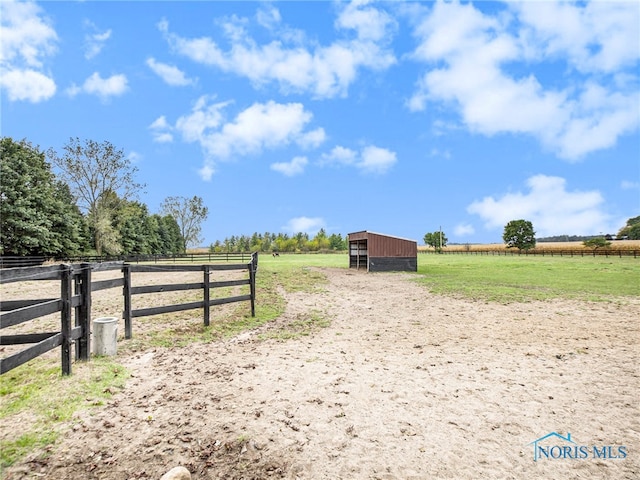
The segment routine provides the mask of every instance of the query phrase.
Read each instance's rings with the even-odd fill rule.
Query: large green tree
[[[628,219],[625,226],[619,231],[617,237],[621,238],[625,237],[630,240],[640,240],[640,216],[639,216]]]
[[[202,242],[201,233],[202,223],[208,218],[208,207],[205,206],[202,198],[197,196],[191,198],[187,198],[178,196],[172,196],[165,199],[161,207],[164,214],[172,216],[177,222],[179,226],[182,239],[182,250],[186,251],[187,247],[192,246],[197,246]]]
[[[87,140],[81,141],[78,137],[70,139],[68,143],[63,146],[61,155],[53,149],[49,149],[47,153],[52,162],[58,169],[63,180],[67,183],[81,210],[85,212],[94,237],[93,242],[96,251],[100,256],[106,239],[112,235],[112,220],[116,206],[105,198],[114,193],[119,199],[128,200],[135,199],[144,185],[135,182],[136,167],[132,166],[130,160],[125,156],[123,151],[107,141],[101,143],[93,140]]]
[[[503,238],[507,248],[517,248],[520,250],[527,250],[535,247],[536,243],[535,233],[532,222],[522,219],[517,220],[512,220],[504,227]]]
[[[57,180],[45,158],[45,154],[25,140],[17,142],[7,136],[0,140],[0,252],[6,255],[39,255],[60,257],[82,253],[86,247],[86,230],[82,215],[76,207],[68,188],[65,184]]]
[[[424,239],[425,244],[432,247],[437,251],[440,252],[442,248],[447,245],[448,240],[444,232],[440,231],[436,231],[434,232],[425,234]]]

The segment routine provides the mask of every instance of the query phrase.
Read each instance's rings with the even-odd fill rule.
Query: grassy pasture
[[[583,242],[578,241],[572,242],[538,242],[535,248],[531,249],[530,252],[537,253],[548,252],[573,251],[574,253],[587,252],[593,252],[592,248],[584,246]],[[491,244],[464,244],[448,245],[444,248],[445,252],[485,252],[489,251],[494,252],[517,252],[517,249],[509,249],[502,243],[495,243]],[[607,250],[611,252],[636,250],[640,250],[640,240],[617,240],[611,242],[610,246]],[[422,245],[417,247],[419,251],[433,251],[434,248]]]
[[[422,255],[418,254],[418,273],[422,275],[419,279],[432,293],[466,297],[480,300],[506,303],[559,298],[595,301],[604,301],[624,296],[640,297],[640,259],[629,257],[573,257],[445,255]],[[322,266],[347,268],[348,261],[346,253],[325,255],[317,254],[281,254],[278,258],[265,255],[260,256],[260,269],[288,276],[294,284],[296,276],[303,279],[307,266]]]
[[[597,257],[529,257],[458,255],[420,255],[418,272],[424,276],[420,279],[433,293],[466,297],[488,301],[497,301],[502,303],[521,302],[559,298],[593,301],[605,301],[620,297],[640,297],[640,260],[632,257],[613,258]]]

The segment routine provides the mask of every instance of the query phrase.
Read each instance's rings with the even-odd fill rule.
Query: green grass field
[[[617,258],[583,257],[516,257],[461,255],[420,255],[418,272],[424,276],[420,281],[428,286],[433,293],[461,296],[478,299],[506,303],[557,298],[575,299],[593,301],[606,301],[620,297],[640,297],[640,260],[629,257]]]
[[[418,281],[422,283],[433,293],[506,303],[559,298],[599,301],[605,301],[620,297],[640,297],[640,259],[629,257],[616,258],[594,257],[523,257],[420,254],[418,258]],[[303,275],[304,267],[317,266],[348,268],[347,254],[283,254],[276,258],[266,255],[260,256],[260,265],[263,270],[289,276]]]

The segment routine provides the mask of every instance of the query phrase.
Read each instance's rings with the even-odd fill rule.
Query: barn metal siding
[[[368,240],[369,257],[408,257],[417,256],[417,242],[412,241],[399,238],[370,233]]]
[[[369,236],[369,232],[365,231],[361,231],[363,232],[348,233],[348,238],[349,242],[361,240],[367,240]]]
[[[417,271],[417,242],[411,240],[365,231],[349,233],[348,238],[350,254],[350,268],[365,268],[369,271]]]

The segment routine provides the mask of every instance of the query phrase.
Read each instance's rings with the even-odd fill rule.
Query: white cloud
[[[624,190],[627,190],[640,189],[640,182],[635,181],[629,181],[625,180],[621,182],[620,188]]]
[[[35,103],[49,99],[56,93],[56,84],[51,78],[38,71],[28,69],[18,70],[3,71],[0,77],[0,84],[6,91],[10,101],[20,100]]]
[[[195,81],[186,77],[185,73],[175,66],[157,62],[153,57],[146,59],[146,63],[152,71],[158,75],[166,84],[173,86],[183,86],[192,85]]]
[[[215,170],[214,166],[217,161],[226,160],[234,157],[258,154],[264,150],[280,148],[293,145],[303,148],[317,147],[326,138],[323,128],[306,130],[313,116],[301,103],[282,104],[271,101],[264,103],[255,103],[240,112],[231,120],[226,120],[225,111],[231,102],[215,102],[215,97],[203,96],[198,99],[191,112],[178,118],[174,126],[169,125],[165,117],[160,117],[149,127],[152,131],[155,141],[169,141],[168,133],[175,132],[180,133],[184,141],[199,143],[205,154],[205,169],[201,170],[201,177],[209,180]]]
[[[44,71],[43,58],[55,54],[58,37],[47,18],[42,16],[41,10],[34,2],[0,2],[2,42],[0,40],[0,84],[7,94],[10,101],[29,101],[35,103],[50,99],[56,93],[56,85],[51,75]]]
[[[298,156],[293,158],[290,162],[278,162],[271,164],[270,168],[275,171],[282,173],[283,175],[291,177],[297,175],[302,174],[306,165],[308,164],[308,159],[302,156]]]
[[[486,228],[493,230],[503,229],[510,220],[524,219],[532,222],[537,236],[549,236],[566,234],[585,235],[615,230],[616,221],[604,211],[605,200],[599,191],[567,191],[565,178],[542,175],[534,175],[527,180],[528,192],[507,193],[497,198],[490,196],[469,205],[467,209],[469,213],[478,215],[484,220]]]
[[[112,31],[109,29],[103,32],[99,31],[97,26],[92,22],[87,20],[85,23],[85,28],[90,30],[93,32],[85,34],[85,59],[92,59],[100,53],[104,47],[106,42],[111,36]]]
[[[299,103],[280,104],[273,101],[265,103],[255,103],[237,115],[233,121],[224,124],[220,131],[211,134],[204,138],[203,144],[209,153],[217,157],[226,158],[234,154],[243,155],[257,153],[266,148],[273,148],[299,142],[307,144],[304,129],[311,119],[313,115],[304,109],[303,105]]]
[[[502,133],[516,133],[532,135],[560,157],[574,161],[591,152],[613,146],[621,136],[638,128],[640,121],[637,111],[640,95],[635,87],[638,77],[633,68],[640,56],[637,39],[640,11],[631,2],[608,8],[609,3],[592,2],[585,6],[564,4],[559,6],[549,2],[527,2],[510,4],[513,11],[494,16],[484,14],[472,5],[453,3],[436,3],[415,31],[419,43],[412,57],[428,64],[431,68],[418,80],[416,90],[406,105],[412,111],[424,110],[430,102],[445,102],[457,108],[464,123],[471,130],[487,135]],[[534,62],[543,65],[548,59],[567,62],[568,71],[548,87],[530,72],[516,76],[505,67],[515,65],[529,68]],[[624,84],[600,75],[585,75],[591,71],[604,72],[633,79]],[[602,15],[604,24],[592,29],[588,26],[599,22],[597,12]],[[617,49],[623,38],[627,43]]]
[[[454,229],[454,234],[459,237],[462,237],[472,235],[476,232],[473,226],[469,224],[458,224]]]
[[[212,165],[208,164],[204,164],[198,171],[199,176],[205,181],[210,181],[212,177],[215,172],[215,170]]]
[[[256,19],[259,24],[265,28],[271,30],[275,28],[281,21],[281,17],[280,13],[278,9],[270,5],[262,5],[258,10],[256,14]]]
[[[367,146],[362,150],[361,159],[357,166],[363,171],[367,173],[381,174],[385,173],[397,162],[396,153],[386,149],[373,146]]]
[[[299,233],[306,233],[310,235],[315,235],[321,228],[325,228],[326,224],[323,218],[319,217],[307,217],[303,216],[290,219],[283,228],[287,232],[294,234]]]
[[[283,92],[310,92],[317,97],[325,98],[346,95],[349,87],[355,80],[360,69],[384,70],[395,63],[395,56],[385,47],[392,33],[393,22],[386,14],[374,8],[355,3],[344,8],[335,24],[339,29],[356,32],[357,38],[338,40],[326,46],[315,43],[308,45],[303,44],[301,35],[292,34],[290,30],[269,43],[259,44],[236,23],[228,24],[222,30],[232,44],[231,49],[224,51],[211,37],[186,38],[170,32],[168,23],[165,19],[157,26],[165,35],[172,49],[194,61],[245,77],[256,85],[274,82],[279,84]],[[271,27],[280,22],[278,11],[271,10],[270,20],[263,8],[258,15],[258,21]]]
[[[159,143],[169,143],[173,142],[173,136],[172,132],[173,128],[166,120],[166,116],[161,116],[154,121],[148,128],[151,130],[154,142]]]
[[[357,152],[345,147],[340,146],[336,146],[328,153],[323,154],[320,164],[323,165],[330,165],[334,164],[339,165],[353,165],[357,160]]]
[[[315,148],[322,144],[326,139],[326,134],[323,128],[319,127],[319,128],[313,130],[302,134],[297,141],[298,145],[303,148],[307,149],[311,148]]]
[[[637,40],[640,36],[640,11],[634,2],[604,2],[592,1],[581,5],[570,3],[540,2],[524,2],[514,3],[510,6],[517,13],[524,26],[523,33],[533,40],[532,51],[539,57],[565,58],[577,69],[584,72],[614,72],[621,68],[634,65],[640,55]]]
[[[389,150],[372,145],[366,145],[359,153],[353,150],[345,147],[339,146],[334,147],[329,153],[322,154],[319,165],[323,166],[327,165],[344,166],[352,166],[358,168],[362,173],[379,174],[385,174],[397,161],[396,153]]]
[[[396,29],[396,21],[384,11],[372,7],[365,1],[352,1],[341,11],[336,21],[336,26],[342,29],[352,29],[356,31],[359,39],[366,41],[379,41],[384,40]]]
[[[73,97],[80,93],[93,94],[105,101],[114,96],[119,96],[125,93],[128,89],[128,82],[127,77],[123,74],[119,74],[106,78],[102,78],[98,72],[94,72],[91,76],[87,78],[81,87],[73,84],[66,90],[67,94]]]
[[[210,130],[213,130],[220,126],[224,118],[223,114],[223,110],[230,102],[209,103],[216,97],[206,96],[202,96],[196,102],[192,110],[189,114],[179,117],[175,127],[182,135],[184,140],[188,142],[198,142],[203,143]]]

